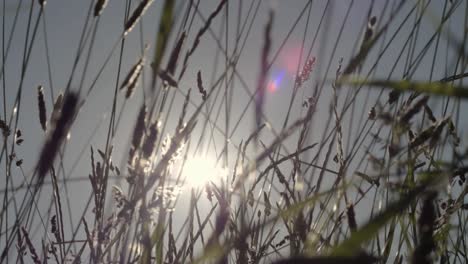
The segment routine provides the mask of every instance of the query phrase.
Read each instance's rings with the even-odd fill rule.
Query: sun
[[[218,165],[214,158],[207,156],[194,156],[187,159],[183,167],[182,178],[186,180],[184,185],[188,187],[199,188],[204,186],[208,183],[212,182],[216,184],[220,183],[221,179],[225,179],[227,175],[227,170]]]

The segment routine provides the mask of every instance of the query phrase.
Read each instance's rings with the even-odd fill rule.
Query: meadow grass
[[[0,122],[3,141],[0,163],[2,169],[2,207],[0,215],[0,263],[424,263],[467,263],[465,194],[468,195],[465,134],[468,88],[466,84],[467,68],[468,5],[466,1],[362,1],[294,2],[299,11],[293,19],[283,17],[287,12],[266,1],[212,1],[92,0],[79,3],[85,7],[76,49],[68,61],[69,74],[51,63],[61,52],[49,47],[50,21],[57,22],[48,11],[56,1],[18,1],[9,9],[3,0],[2,53],[1,73],[3,106]],[[292,61],[292,71],[284,82],[275,71],[284,56],[284,65]],[[36,80],[30,69],[36,69],[39,54],[48,81]],[[106,18],[119,20],[118,32],[104,32]],[[35,83],[34,107],[28,106],[30,83]],[[120,5],[122,17],[110,17],[112,5]],[[285,50],[299,42],[297,52],[284,55]],[[258,42],[252,55],[245,45]],[[153,32],[149,39],[144,29],[150,27]],[[28,22],[17,24],[19,15]],[[41,40],[44,51],[35,48]],[[109,110],[102,118],[99,109]],[[202,167],[206,160],[214,167]],[[358,8],[364,17],[355,17]],[[24,39],[13,36],[26,33]],[[11,45],[24,47],[18,51]]]

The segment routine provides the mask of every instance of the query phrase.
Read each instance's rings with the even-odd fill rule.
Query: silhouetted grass
[[[79,4],[87,5],[76,49],[67,61],[71,68],[69,75],[51,63],[61,52],[49,48],[51,22],[56,14],[48,12],[54,1],[13,2],[14,12],[3,5],[1,82],[3,97],[0,124],[4,146],[0,155],[2,208],[0,215],[0,263],[436,263],[464,263],[466,258],[466,180],[468,152],[465,143],[467,83],[467,3],[460,0],[448,1],[327,1],[281,2],[297,12],[296,17],[286,17],[293,11],[272,7],[268,1],[121,1],[90,0]],[[108,8],[124,3],[118,31],[104,33],[101,25],[116,12]],[[48,82],[32,74],[37,55],[46,55]],[[203,158],[216,164],[215,177],[201,183],[203,177],[213,173],[207,167],[196,171],[190,164]],[[63,94],[55,92],[57,74],[64,75]],[[37,106],[29,107],[30,82],[39,88],[32,94]],[[9,49],[12,45],[25,48],[20,52]],[[111,48],[99,49],[100,40]],[[25,39],[12,37],[25,32]],[[95,109],[109,109],[105,115]],[[144,28],[152,29],[149,39]]]

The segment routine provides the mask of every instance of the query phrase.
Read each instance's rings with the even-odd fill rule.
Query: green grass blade
[[[155,49],[154,58],[152,64],[152,72],[153,70],[152,79],[152,85],[151,87],[154,91],[158,72],[162,58],[165,52],[170,33],[172,28],[173,20],[173,13],[174,5],[175,1],[171,0],[166,0],[162,12],[157,37],[155,43]]]
[[[376,236],[381,228],[385,226],[386,224],[397,216],[403,213],[416,199],[419,196],[425,192],[429,186],[434,186],[439,181],[441,177],[436,178],[434,177],[425,177],[423,183],[413,189],[396,201],[389,204],[387,208],[375,217],[367,222],[361,229],[353,233],[349,238],[345,240],[339,245],[332,249],[331,254],[333,256],[349,256],[356,255],[360,250],[362,244],[370,240]]]
[[[353,86],[362,86],[366,85],[372,87],[384,88],[388,88],[402,92],[415,92],[431,94],[435,95],[455,97],[464,99],[468,98],[468,87],[464,86],[459,86],[441,82],[435,82],[413,81],[401,80],[397,81],[389,80],[371,80],[359,79],[343,78],[340,82],[341,84],[345,84]]]

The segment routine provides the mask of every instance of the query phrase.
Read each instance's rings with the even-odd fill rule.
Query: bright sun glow
[[[184,166],[183,173],[183,178],[185,178],[185,186],[190,187],[196,188],[201,187],[210,182],[219,183],[221,179],[225,178],[227,174],[227,170],[216,164],[216,160],[209,157],[195,156],[187,159]]]

